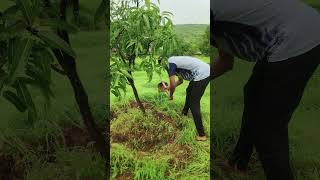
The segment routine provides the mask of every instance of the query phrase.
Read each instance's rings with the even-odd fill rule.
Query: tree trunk
[[[140,109],[143,113],[145,113],[145,109],[139,97],[139,95],[134,82],[134,79],[132,78],[127,78],[128,81],[132,89],[136,100]],[[132,73],[131,68],[132,70],[132,65],[134,65],[134,61],[136,56],[135,55],[131,55],[128,60],[129,60],[129,66],[130,70],[128,72],[131,76],[132,77]]]
[[[127,79],[129,83],[132,88],[134,95],[140,109],[143,113],[145,113],[145,109],[139,97],[138,92],[135,86],[134,80],[131,78],[127,78]],[[131,72],[130,73],[129,71],[130,75],[132,75]]]
[[[106,60],[107,58],[106,67],[107,71],[106,84],[106,92],[108,93],[106,102],[107,114],[106,120],[107,124],[106,140],[108,143],[107,150],[111,151],[110,150],[110,145],[109,147],[110,139],[110,121],[111,117],[110,112],[110,90],[111,86],[110,61],[110,0],[107,0],[104,2],[108,4],[106,11],[105,18],[106,24],[107,30],[106,28],[107,34],[106,43],[107,47]],[[110,163],[110,154],[108,151],[106,158],[106,176],[108,180],[110,176],[110,168],[111,170]]]
[[[72,86],[77,104],[78,104],[79,109],[85,125],[90,136],[95,142],[95,146],[100,153],[103,158],[107,158],[109,155],[109,144],[106,139],[103,135],[98,129],[93,117],[88,100],[88,97],[86,92],[78,75],[76,68],[76,63],[74,58],[61,51],[62,50],[55,49],[54,52],[57,59],[59,63],[65,72]],[[60,7],[60,16],[61,20],[66,20],[66,0],[61,0]],[[64,30],[59,30],[57,34],[69,44],[69,38],[68,33]]]

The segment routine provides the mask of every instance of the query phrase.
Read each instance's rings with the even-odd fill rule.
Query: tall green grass
[[[157,111],[161,112],[172,118],[173,122],[178,129],[173,143],[162,143],[151,151],[142,151],[138,148],[133,148],[130,146],[117,143],[112,143],[111,148],[111,161],[113,178],[119,177],[119,175],[129,173],[133,179],[188,179],[192,180],[201,179],[205,180],[209,179],[210,173],[209,169],[210,157],[210,141],[201,142],[195,141],[196,133],[195,126],[190,112],[187,118],[180,115],[185,99],[185,92],[188,82],[186,81],[177,88],[172,102],[168,101],[168,97],[162,94],[158,94],[157,88],[157,84],[162,80],[168,81],[168,75],[164,73],[162,77],[155,75],[152,81],[149,83],[145,72],[137,71],[134,75],[137,88],[143,101],[151,103]],[[111,121],[111,131],[124,131],[128,132],[128,127],[130,132],[135,131],[135,127],[129,124],[136,123],[146,124],[146,133],[152,136],[162,135],[155,130],[165,125],[158,121],[149,121],[153,118],[148,115],[143,116],[139,109],[128,109],[125,114],[121,114]],[[203,121],[207,134],[210,134],[210,88],[208,86],[201,102]],[[121,111],[122,107],[134,99],[131,89],[129,87],[126,96],[121,99],[117,98],[111,94],[111,108],[113,112]],[[209,62],[209,57],[198,57],[207,62]],[[172,163],[176,161],[183,162],[182,164],[176,163]],[[128,116],[132,119],[122,120]],[[152,122],[156,122],[155,127],[152,126]],[[186,157],[185,153],[191,153]],[[169,127],[168,133],[172,132]]]

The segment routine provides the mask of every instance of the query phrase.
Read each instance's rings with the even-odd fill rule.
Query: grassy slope
[[[170,174],[170,178],[175,179],[175,175],[180,178],[199,179],[209,179],[209,141],[202,143],[196,142],[194,138],[195,136],[195,127],[192,118],[189,118],[189,120],[184,126],[188,127],[182,132],[178,135],[188,139],[189,143],[192,144],[193,155],[193,159],[189,161],[187,166],[182,170],[178,172],[174,172]],[[168,78],[165,73],[161,78],[157,75],[154,75],[153,81],[149,82],[145,73],[145,72],[139,71],[134,73],[135,82],[139,93],[142,98],[158,96],[157,85],[161,79],[168,82]],[[194,41],[201,37],[205,30],[208,25],[178,25],[174,27],[177,34],[185,39],[190,41]],[[189,82],[185,82],[177,88],[174,97],[174,101],[169,104],[168,106],[166,105],[167,101],[160,103],[162,107],[169,107],[173,105],[177,107],[178,111],[173,113],[179,114],[184,104],[185,98],[185,90]],[[205,127],[209,135],[209,126],[210,122],[209,118],[210,112],[210,92],[209,85],[203,97],[201,102],[202,108],[203,119]],[[130,86],[128,86],[128,92],[125,98],[119,101],[115,96],[111,95],[111,103],[114,107],[118,104],[122,104],[127,101],[133,98],[133,94]],[[208,63],[210,62],[208,57],[198,57]],[[147,172],[148,168],[147,167],[142,170]],[[137,158],[143,161],[147,161],[142,158]],[[157,166],[159,166],[162,162],[160,160]],[[161,156],[160,159],[165,157]],[[118,157],[118,154],[114,155]],[[189,133],[184,133],[186,131]]]
[[[188,143],[193,144],[192,147],[194,155],[193,154],[193,159],[188,162],[188,166],[180,172],[175,172],[171,174],[171,178],[176,179],[173,177],[179,175],[179,178],[200,179],[208,179],[209,174],[209,170],[204,170],[209,167],[209,141],[202,143],[196,142],[194,138],[195,136],[195,127],[192,118],[190,118],[184,126],[189,127],[185,130],[192,132],[191,137],[184,137],[188,139]],[[141,97],[151,96],[155,96],[158,94],[157,89],[157,85],[160,81],[160,76],[159,78],[156,74],[153,79],[149,84],[145,72],[136,72],[134,75],[136,85]],[[209,85],[202,99],[201,104],[204,124],[206,129],[209,135],[210,118],[209,120],[210,112],[210,91]],[[174,101],[169,103],[177,104],[179,111],[174,113],[180,113],[184,104],[185,96],[185,92],[188,82],[184,82],[182,85],[177,88],[174,97]],[[111,104],[124,103],[122,102],[133,98],[132,90],[128,86],[128,92],[125,98],[120,101],[115,97],[111,94]],[[209,57],[198,57],[201,59],[209,63]],[[165,74],[161,79],[168,82],[168,78]],[[187,135],[180,134],[177,136],[181,135],[183,136],[190,135],[190,133],[185,134]],[[162,105],[167,106],[163,104],[168,103],[169,102],[164,101]],[[198,152],[204,152],[202,153],[197,153]]]
[[[197,41],[201,38],[205,31],[208,26],[208,25],[184,24],[186,25],[176,25],[175,28],[175,32],[182,38],[187,40],[188,41],[196,42]]]

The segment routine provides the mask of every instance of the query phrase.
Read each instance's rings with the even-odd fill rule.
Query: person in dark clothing
[[[233,68],[234,57],[256,62],[252,74],[244,88],[244,108],[240,136],[231,157],[221,164],[225,169],[234,170],[246,173],[251,155],[254,147],[262,163],[267,180],[290,180],[294,179],[290,165],[288,134],[288,124],[303,95],[306,85],[320,63],[320,14],[310,7],[297,0],[284,0],[280,1],[272,0],[251,1],[247,0],[231,0],[227,2],[222,0],[215,0],[211,7],[211,44],[218,48],[219,54],[211,68],[213,69],[212,79],[218,77]]]
[[[199,141],[206,141],[207,139],[204,129],[201,116],[200,103],[202,97],[206,89],[206,88],[210,81],[210,65],[196,58],[187,56],[174,56],[169,58],[168,63],[168,71],[170,84],[167,88],[169,91],[169,100],[173,100],[174,91],[176,87],[182,84],[184,80],[190,81],[189,85],[186,90],[186,98],[184,107],[182,111],[182,115],[187,115],[190,108],[193,117],[198,134],[196,139]],[[178,76],[178,80],[176,80],[176,76]]]

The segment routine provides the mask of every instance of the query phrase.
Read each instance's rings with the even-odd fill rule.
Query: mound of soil
[[[134,179],[134,177],[132,173],[130,172],[126,172],[121,174],[120,174],[115,178],[118,180],[130,180]]]
[[[65,142],[67,147],[74,147],[79,146],[86,147],[91,140],[88,133],[85,129],[78,127],[71,127],[64,129],[63,134]]]
[[[146,110],[151,110],[156,119],[164,121],[169,123],[175,128],[175,132],[178,129],[176,125],[173,121],[171,117],[167,115],[166,115],[162,112],[155,109],[155,108],[151,103],[143,102],[143,106],[144,106]],[[134,108],[139,108],[139,106],[137,102],[136,101],[132,101],[129,103],[129,107]]]
[[[168,144],[164,150],[166,153],[174,155],[173,156],[171,160],[170,158],[169,164],[174,165],[178,165],[177,169],[178,168],[182,168],[188,161],[192,156],[192,150],[190,146],[184,145]]]
[[[141,124],[141,122],[136,122],[132,125],[130,127],[127,131],[122,131],[127,125],[125,120],[121,120],[124,122],[118,129],[111,129],[111,138],[112,142],[121,143],[125,144],[131,148],[140,150],[141,151],[151,151],[159,149],[159,147],[169,143],[173,143],[176,136],[177,130],[178,130],[172,118],[160,111],[155,108],[152,104],[144,102],[143,104],[147,113],[143,116],[151,116],[154,123],[159,124],[161,123],[164,124],[164,128],[159,127],[151,127],[151,129],[145,128]],[[128,112],[128,109],[138,109],[139,105],[135,102],[131,101],[128,106],[124,106],[121,112],[116,112],[118,113],[113,112],[113,117],[116,118],[120,116],[120,114]],[[131,116],[127,116],[127,120],[130,121]],[[171,127],[171,131],[167,130]],[[117,121],[114,118],[113,121]]]
[[[17,162],[20,162],[11,155],[7,154],[4,154],[0,152],[0,179],[3,180],[4,180],[23,179],[24,175],[24,169],[25,169],[24,165],[22,165]]]
[[[19,157],[14,156],[9,153],[11,152],[1,152],[4,150],[0,150],[0,180],[6,180],[25,179],[25,174],[26,170],[25,164],[27,163],[32,166],[32,162],[28,162],[28,159],[23,160],[23,154]],[[71,149],[75,147],[83,147],[87,148],[92,141],[86,129],[74,126],[70,127],[66,127],[62,130],[63,134],[63,139],[60,137],[56,137],[59,144],[65,143],[66,147]],[[44,159],[48,162],[54,163],[56,160],[55,152],[56,154],[55,146],[55,142],[50,138],[48,142],[46,139],[40,139],[35,142],[34,140],[28,139],[24,137],[19,137],[24,144],[35,152],[39,157]],[[106,132],[106,127],[99,127],[100,132]],[[49,142],[49,144],[46,143]]]

